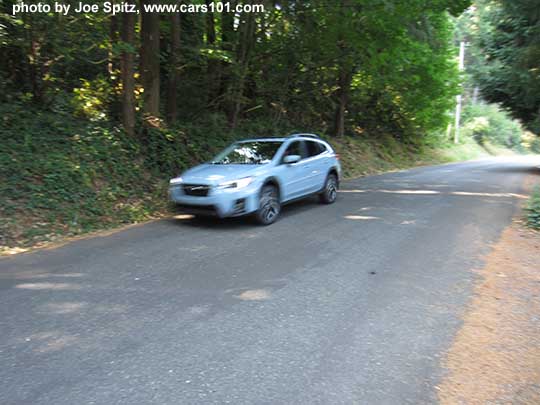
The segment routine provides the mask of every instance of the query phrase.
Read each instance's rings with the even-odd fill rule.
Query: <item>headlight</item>
[[[170,180],[170,185],[176,185],[181,184],[183,183],[183,179],[180,177],[176,177],[178,178],[174,178]]]
[[[246,187],[252,182],[253,178],[251,177],[245,177],[247,178],[237,179],[239,180],[230,181],[219,184],[217,188],[220,189],[232,189],[236,190],[241,189]]]

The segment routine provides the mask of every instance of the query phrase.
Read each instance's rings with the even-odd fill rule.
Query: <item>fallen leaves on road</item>
[[[448,374],[437,388],[441,404],[476,404],[499,403],[540,404],[540,234],[528,230],[521,224],[515,223],[504,231],[500,240],[486,259],[485,267],[479,273],[484,277],[475,290],[475,295],[463,319],[463,324],[447,354],[444,366],[448,369]]]

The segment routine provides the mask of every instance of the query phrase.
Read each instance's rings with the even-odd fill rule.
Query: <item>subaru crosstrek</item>
[[[273,223],[279,216],[283,204],[317,193],[321,202],[328,204],[335,202],[341,174],[341,170],[338,156],[327,142],[312,134],[296,134],[283,138],[272,138],[250,139],[237,142],[231,145],[219,154],[211,161],[197,166],[170,180],[169,197],[183,212],[198,215],[215,215],[219,217],[230,217],[253,214],[260,223],[266,225]]]

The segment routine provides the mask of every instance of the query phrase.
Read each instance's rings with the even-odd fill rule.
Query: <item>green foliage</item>
[[[538,138],[537,138],[533,140],[532,141],[530,144],[529,149],[532,153],[539,154],[540,154],[540,139]]]
[[[463,128],[463,135],[473,137],[479,144],[483,145],[488,141],[493,144],[499,145],[520,152],[524,152],[525,148],[522,141],[524,131],[520,124],[516,121],[506,112],[502,110],[495,104],[483,104],[469,105],[464,109],[463,116],[464,123]]]
[[[498,103],[510,110],[513,116],[521,120],[527,128],[536,133],[540,132],[540,14],[537,0],[476,0],[474,8],[465,13],[458,23],[459,39],[466,40],[470,43],[466,64],[471,76],[472,84],[479,86],[482,96],[490,102]]]
[[[540,230],[540,187],[536,187],[532,195],[529,200],[528,204],[526,208],[527,216],[527,222],[528,226],[536,230]]]
[[[350,89],[346,89],[347,106],[346,121],[348,132],[352,133],[359,128],[373,133],[390,132],[400,139],[408,139],[421,142],[426,133],[446,126],[448,118],[446,112],[451,108],[459,79],[451,43],[452,29],[446,10],[454,11],[466,6],[468,2],[435,2],[427,10],[423,1],[406,2],[366,1],[356,0],[342,6],[337,2],[330,4],[326,1],[305,2],[281,9],[278,16],[268,28],[273,36],[256,44],[257,53],[262,56],[253,62],[256,83],[262,95],[271,97],[255,101],[263,107],[257,112],[279,118],[286,114],[290,120],[331,131],[340,94],[340,75],[350,79]]]
[[[229,125],[235,109],[243,120],[273,119],[278,126],[281,121],[297,122],[300,126],[332,131],[340,97],[344,94],[347,132],[352,133],[359,127],[375,133],[392,132],[397,138],[421,141],[425,133],[444,127],[458,84],[448,13],[457,14],[469,5],[468,1],[437,0],[426,6],[424,1],[347,0],[342,2],[329,2],[325,0],[307,0],[301,2],[265,3],[266,12],[252,16],[240,15],[237,21],[226,14],[213,16],[214,34],[209,37],[207,20],[203,14],[182,15],[181,65],[176,68],[184,75],[177,88],[179,122],[193,122],[215,112],[226,115]],[[15,0],[6,0],[0,7],[0,47],[5,57],[0,62],[0,101],[20,100],[22,96],[50,109],[58,100],[70,99],[77,115],[92,119],[108,119],[116,123],[119,115],[118,58],[124,50],[134,53],[138,63],[137,47],[118,40],[121,16],[112,17],[103,13],[61,16],[54,14],[11,15],[10,10]],[[163,68],[171,58],[170,21],[163,17],[160,28],[163,36],[161,58]],[[166,85],[168,71],[162,73]]]
[[[489,156],[492,155],[498,155],[499,150],[494,150],[491,148],[486,148],[486,145],[481,146],[473,139],[464,135],[458,144],[448,143],[440,145],[433,150],[436,157],[436,162],[453,162],[471,160]]]
[[[126,138],[121,131],[107,125],[77,120],[69,114],[50,113],[24,107],[19,104],[0,104],[1,127],[0,131],[3,147],[0,157],[0,196],[1,235],[9,241],[19,237],[25,239],[42,236],[40,232],[75,234],[118,224],[136,221],[146,218],[160,205],[164,204],[163,195],[155,196],[163,187],[147,175],[147,163],[141,156],[139,144]]]
[[[75,114],[94,121],[99,120],[104,120],[108,118],[109,109],[114,99],[114,90],[109,80],[108,80],[102,76],[99,76],[92,80],[81,79],[81,86],[73,90],[74,95],[72,99],[72,103]]]

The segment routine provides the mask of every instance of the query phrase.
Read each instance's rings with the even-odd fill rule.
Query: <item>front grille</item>
[[[193,196],[205,197],[209,194],[210,186],[206,185],[190,184],[184,184],[183,186],[183,190],[186,195]]]

